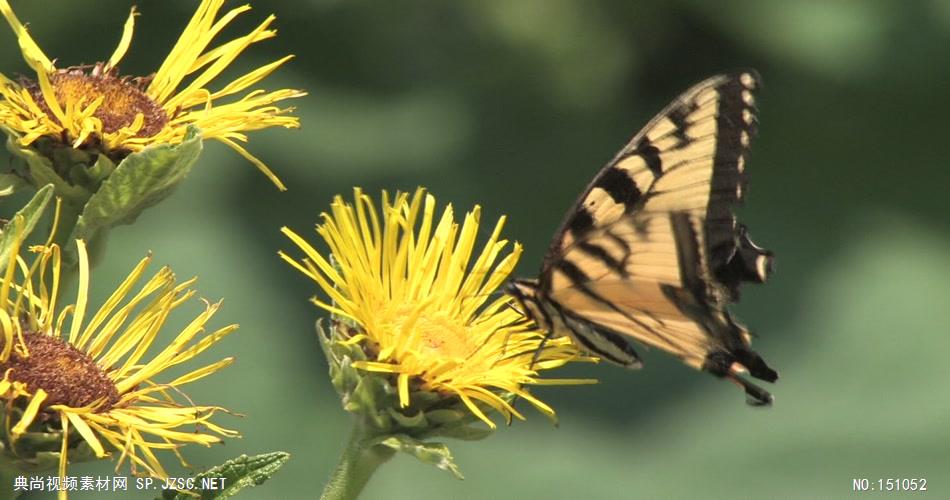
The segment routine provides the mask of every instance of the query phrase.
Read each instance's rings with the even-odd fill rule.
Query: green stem
[[[350,434],[348,441],[337,466],[331,475],[320,500],[353,500],[357,498],[373,474],[379,466],[389,460],[395,453],[394,449],[381,445],[366,445],[367,437],[365,430],[365,425],[356,420]]]

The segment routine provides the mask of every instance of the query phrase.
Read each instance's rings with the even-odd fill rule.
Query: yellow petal
[[[74,343],[78,339],[83,319],[88,298],[89,288],[89,265],[88,254],[83,240],[76,240],[79,263],[79,285],[75,311],[73,315],[69,337],[70,343]]]
[[[4,16],[16,35],[24,57],[31,66],[38,72],[42,71],[48,73],[52,72],[54,68],[53,64],[45,55],[29,34],[27,29],[19,20],[14,13],[7,0],[0,0],[0,12]]]
[[[134,26],[134,19],[137,14],[135,6],[133,6],[123,28],[123,32],[119,43],[115,50],[108,61],[106,68],[109,69],[116,67],[124,56],[129,48],[133,36]]]
[[[213,137],[227,145],[236,151],[242,156],[253,164],[266,176],[275,184],[280,191],[287,191],[286,187],[273,171],[268,168],[263,162],[252,155],[241,146],[227,138],[221,137]]]
[[[40,407],[47,397],[47,393],[42,389],[38,389],[31,399],[19,421],[11,430],[11,435],[18,436],[24,433],[36,417]]]
[[[102,445],[94,433],[79,414],[78,415],[73,412],[61,411],[61,415],[65,414],[69,420],[86,442],[94,451],[97,457],[105,457],[107,454]]]

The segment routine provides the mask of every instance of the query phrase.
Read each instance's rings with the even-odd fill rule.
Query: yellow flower
[[[80,268],[78,292],[75,303],[63,307],[58,303],[61,251],[55,243],[30,248],[37,255],[31,266],[18,255],[20,242],[16,242],[0,285],[0,374],[0,399],[4,404],[4,461],[30,460],[23,443],[36,433],[62,433],[58,450],[47,450],[59,454],[59,475],[65,477],[69,451],[83,441],[99,458],[118,452],[117,470],[128,460],[133,473],[164,478],[168,476],[154,452],[169,449],[181,458],[177,450],[188,442],[207,446],[238,434],[210,422],[210,417],[224,408],[194,405],[181,391],[181,386],[200,379],[232,363],[230,357],[190,371],[165,384],[155,380],[164,371],[192,359],[237,328],[234,324],[205,334],[205,325],[220,305],[209,304],[163,348],[151,349],[170,313],[193,296],[193,279],[178,284],[174,275],[166,266],[134,291],[152,257],[143,259],[95,313],[88,305],[89,265],[84,243],[77,241]]]
[[[287,89],[274,91],[254,90],[231,102],[221,104],[221,100],[255,85],[293,56],[286,56],[239,77],[214,92],[206,87],[251,44],[274,37],[277,31],[268,28],[276,18],[271,15],[249,34],[208,49],[215,36],[238,15],[250,9],[247,5],[235,8],[216,20],[225,0],[202,0],[197,10],[161,66],[153,75],[142,77],[121,76],[118,67],[131,42],[136,14],[134,7],[127,20],[118,46],[106,62],[58,69],[39,47],[13,12],[7,0],[0,0],[0,10],[15,33],[23,56],[36,75],[36,80],[21,78],[17,83],[0,74],[0,125],[17,135],[20,146],[29,146],[43,136],[77,148],[100,150],[116,160],[154,144],[178,144],[182,141],[190,124],[201,129],[203,138],[217,140],[231,147],[254,164],[282,190],[287,189],[270,169],[238,143],[248,141],[245,132],[277,126],[294,129],[299,126],[298,118],[287,115],[293,108],[279,108],[274,104],[285,99],[303,96],[304,92]]]
[[[465,216],[463,225],[455,223],[451,204],[435,222],[436,200],[419,188],[411,198],[407,193],[398,193],[392,201],[384,191],[380,216],[369,197],[355,188],[355,207],[337,196],[316,231],[329,245],[330,257],[325,257],[290,228],[281,229],[307,256],[298,262],[281,252],[281,257],[316,282],[331,299],[330,303],[314,298],[312,302],[340,318],[356,323],[359,333],[349,341],[362,342],[369,360],[353,362],[353,366],[364,371],[395,374],[400,406],[409,407],[411,387],[459,398],[473,414],[491,427],[495,426],[482,409],[491,408],[505,416],[523,418],[509,402],[513,395],[523,398],[551,417],[555,412],[523,387],[530,384],[584,383],[588,381],[539,379],[536,371],[562,366],[569,361],[582,359],[567,338],[544,340],[544,332],[525,322],[507,295],[487,303],[489,296],[508,278],[522,251],[520,244],[495,264],[508,242],[499,238],[505,219],[499,219],[488,241],[472,263],[481,210],[477,206]]]

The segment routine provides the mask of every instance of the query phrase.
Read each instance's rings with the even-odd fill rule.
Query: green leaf
[[[431,443],[422,442],[404,434],[383,436],[374,440],[371,444],[379,444],[411,455],[424,463],[436,466],[438,468],[449,472],[459,479],[465,479],[454,461],[450,451],[446,445],[437,442]]]
[[[182,144],[154,146],[128,156],[115,168],[83,207],[77,222],[67,241],[78,239],[92,241],[102,236],[114,226],[132,223],[146,209],[168,197],[190,171],[202,150],[202,142],[197,129],[191,126]],[[98,177],[111,167],[98,161],[90,170]],[[65,245],[64,256],[68,262],[75,262],[76,252],[72,245]]]
[[[166,500],[195,500],[195,495],[204,500],[230,498],[246,488],[260,485],[274,475],[289,459],[290,454],[285,452],[273,452],[249,457],[245,454],[194,476],[196,487],[187,493],[173,490],[164,490],[162,498]],[[203,481],[208,485],[222,485],[219,489],[200,488]]]
[[[0,235],[0,269],[5,269],[12,250],[16,245],[18,240],[22,241],[30,234],[41,217],[53,194],[53,186],[47,185],[38,191],[24,207],[17,212]]]

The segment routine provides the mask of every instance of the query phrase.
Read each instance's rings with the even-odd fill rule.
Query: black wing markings
[[[742,201],[745,183],[744,164],[751,140],[758,130],[753,91],[760,86],[757,74],[747,71],[736,74],[716,76],[689,89],[656,116],[598,173],[568,213],[543,261],[538,291],[585,347],[596,353],[605,354],[596,344],[605,341],[637,360],[626,339],[649,340],[695,365],[702,359],[702,369],[737,382],[757,405],[772,402],[769,393],[739,378],[733,365],[736,361],[754,377],[773,382],[778,376],[748,345],[749,333],[733,321],[726,306],[737,298],[740,282],[763,282],[771,269],[772,253],[753,244],[744,225],[737,224],[732,208]],[[658,270],[640,278],[659,285],[659,291],[639,297],[654,306],[643,308],[622,301],[623,308],[599,293],[615,294],[638,281],[635,266],[652,266]],[[630,237],[647,226],[638,226],[635,218],[668,217],[674,249],[657,248],[647,236]],[[559,291],[574,290],[587,298],[588,316],[576,313],[551,295],[554,280]],[[586,262],[603,271],[594,276],[577,266]],[[594,318],[622,327],[624,331],[615,331]],[[623,316],[629,323],[609,318],[608,311]],[[622,284],[618,289],[609,285],[612,275]],[[639,251],[627,245],[647,244],[648,249]],[[637,265],[637,252],[649,258]],[[667,325],[659,315],[672,315]],[[663,264],[666,254],[673,263]],[[572,294],[560,297],[570,302]],[[604,193],[594,196],[595,188]]]
[[[649,170],[653,173],[654,179],[663,175],[662,161],[659,148],[654,145],[651,140],[644,135],[637,143],[636,147],[629,156],[638,155],[644,160]]]
[[[597,180],[594,186],[603,189],[616,203],[628,206],[635,206],[639,201],[642,194],[634,180],[627,175],[627,173],[613,165],[611,165],[604,170]]]
[[[748,143],[756,128],[755,106],[751,92],[760,86],[758,75],[749,70],[735,75],[722,75],[700,83],[683,94],[646,125],[608,164],[595,178],[579,198],[557,234],[562,235],[569,229],[573,235],[579,235],[595,226],[592,215],[582,204],[596,187],[607,192],[615,202],[623,204],[625,213],[644,208],[650,198],[670,191],[657,191],[657,181],[681,168],[702,164],[711,158],[712,184],[717,193],[711,195],[723,209],[715,210],[723,213],[722,218],[732,215],[728,205],[740,201],[744,182],[741,176],[743,157],[748,150]],[[665,151],[681,150],[690,144],[716,138],[710,154],[684,159],[673,165],[663,165],[659,149],[653,145],[648,136],[665,118],[675,126],[654,139],[659,140],[671,136],[677,137],[677,143]],[[631,156],[639,156],[653,175],[646,189],[641,189],[633,178],[617,165]],[[692,137],[688,137],[688,129],[712,120],[717,123],[712,132]],[[718,107],[710,106],[713,112],[689,119],[691,113],[718,99]],[[553,261],[558,254],[561,236],[553,241],[545,261]],[[690,185],[677,186],[681,189],[711,182],[707,180]],[[720,237],[714,244],[723,245]],[[709,202],[706,208],[711,210],[713,203]],[[635,188],[637,196],[629,195]],[[718,186],[727,186],[720,191]]]

